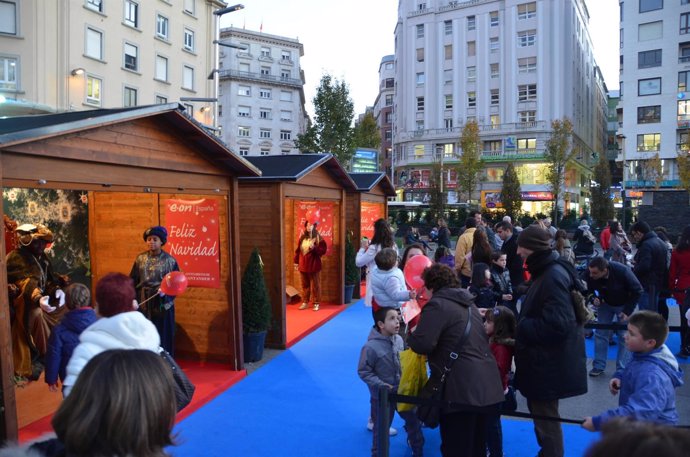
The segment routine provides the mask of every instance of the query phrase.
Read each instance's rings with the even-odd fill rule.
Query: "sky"
[[[345,1],[323,0],[239,0],[246,7],[242,10],[221,16],[221,27],[244,27],[249,30],[298,39],[304,48],[304,55],[301,59],[301,66],[305,74],[305,92],[308,114],[313,117],[312,101],[322,75],[327,73],[348,84],[355,109],[355,117],[374,104],[378,90],[378,71],[382,56],[394,54],[394,30],[397,20],[398,0],[353,0]],[[596,62],[601,68],[608,90],[618,90],[618,2],[613,0],[586,0],[590,15],[590,30]],[[231,6],[235,0],[225,0]]]

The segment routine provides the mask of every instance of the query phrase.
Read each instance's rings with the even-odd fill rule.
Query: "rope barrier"
[[[591,322],[592,323],[586,323],[584,327],[588,329],[616,330],[627,330],[627,324],[613,323],[607,324]],[[681,332],[681,327],[679,326],[669,326],[669,332]]]

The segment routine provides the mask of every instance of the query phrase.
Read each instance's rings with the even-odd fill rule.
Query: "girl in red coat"
[[[295,252],[294,263],[297,264],[301,279],[303,303],[299,308],[301,310],[308,308],[311,299],[314,311],[318,311],[320,306],[321,291],[320,278],[320,272],[322,268],[321,257],[326,253],[327,249],[326,243],[317,231],[317,222],[311,223],[305,221],[304,226],[304,230],[298,241],[297,248]]]
[[[503,384],[504,394],[508,394],[508,386],[515,345],[516,318],[512,311],[504,306],[497,306],[486,310],[484,326],[490,342],[490,348],[496,360]],[[488,418],[487,442],[488,456],[493,457],[503,457],[502,440],[502,431],[499,413]]]
[[[682,318],[687,312],[690,307],[690,294],[685,292],[690,288],[690,226],[686,226],[683,231],[675,248],[672,252],[669,273],[669,288],[680,307],[681,311],[681,341],[680,350],[677,356],[683,358],[690,356],[690,334],[687,320]]]

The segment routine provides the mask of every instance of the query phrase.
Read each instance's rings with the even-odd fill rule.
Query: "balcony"
[[[286,78],[279,76],[262,74],[250,72],[246,72],[235,70],[223,70],[218,73],[221,80],[226,79],[232,79],[252,81],[264,83],[271,83],[277,85],[283,85],[293,87],[302,87],[302,81],[294,78]]]

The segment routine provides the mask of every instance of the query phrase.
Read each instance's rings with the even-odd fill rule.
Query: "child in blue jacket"
[[[600,430],[603,424],[617,416],[626,416],[636,420],[672,425],[678,424],[678,416],[675,403],[675,389],[683,384],[682,377],[676,359],[664,343],[668,334],[668,325],[660,314],[647,310],[634,313],[628,321],[628,331],[625,336],[625,346],[633,355],[632,361],[622,370],[618,370],[609,384],[610,390],[613,395],[620,393],[619,406],[594,417],[587,417],[582,425],[586,429],[591,431]]]
[[[67,287],[65,291],[66,306],[70,310],[56,327],[54,327],[49,338],[48,347],[45,359],[45,381],[53,392],[57,391],[58,376],[62,383],[66,376],[66,368],[73,351],[78,344],[81,333],[97,319],[95,312],[91,307],[91,296],[88,288],[82,284],[76,283]]]

